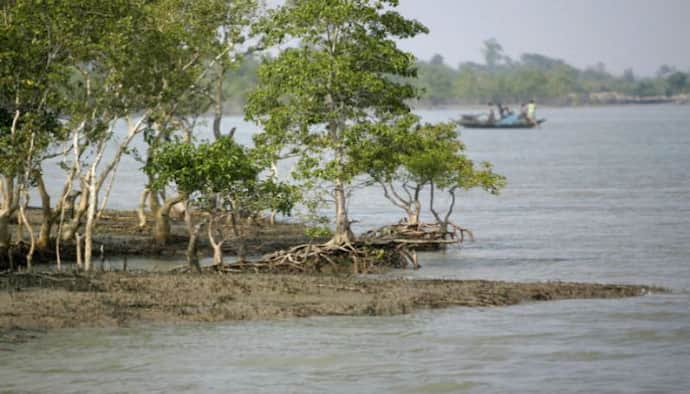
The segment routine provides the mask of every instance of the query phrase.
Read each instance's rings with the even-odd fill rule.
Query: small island
[[[0,271],[0,328],[8,338],[21,329],[122,325],[143,321],[270,319],[323,315],[388,315],[449,306],[500,306],[533,301],[578,298],[637,296],[661,289],[644,286],[567,283],[515,283],[449,280],[408,280],[365,277],[391,269],[416,269],[423,265],[415,252],[421,248],[440,249],[474,238],[472,231],[452,219],[461,193],[475,188],[496,196],[509,182],[489,161],[473,162],[454,122],[424,123],[409,107],[421,94],[414,82],[419,74],[414,57],[397,47],[395,41],[428,32],[423,24],[395,12],[396,1],[376,6],[366,2],[347,2],[347,6],[324,9],[318,1],[291,2],[259,17],[257,3],[251,1],[239,7],[235,2],[195,2],[180,11],[155,1],[151,5],[95,3],[88,10],[51,4],[44,18],[34,17],[32,5],[22,2],[3,8],[5,54],[0,72]],[[247,57],[271,48],[256,70],[256,86],[248,93],[243,115],[259,127],[251,146],[238,143],[234,129],[222,130],[227,78]],[[357,213],[348,211],[353,189],[378,186],[381,198],[399,209],[403,219],[356,235],[351,229]],[[148,182],[131,193],[139,208],[136,212],[108,211],[108,200],[122,160],[127,156],[139,162]],[[176,255],[184,265],[170,273],[151,273],[117,267],[118,272],[107,272],[98,265],[108,256],[152,255]],[[199,122],[210,116],[210,136],[201,136]],[[200,265],[199,253],[212,255],[212,265]],[[49,165],[59,169],[60,176],[47,179]],[[293,163],[289,174],[278,171],[287,160]],[[58,193],[49,193],[49,183],[61,185]],[[421,212],[427,212],[434,222],[421,222]],[[299,213],[296,223],[280,220]],[[223,257],[230,253],[238,258],[229,264]]]

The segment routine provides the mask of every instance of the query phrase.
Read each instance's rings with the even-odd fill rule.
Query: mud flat
[[[533,283],[517,283],[479,280],[419,280],[368,278],[349,276],[325,276],[257,274],[180,274],[111,272],[91,275],[73,274],[0,274],[0,342],[22,341],[24,330],[46,330],[56,328],[125,326],[145,322],[163,322],[284,319],[309,316],[362,315],[378,316],[410,313],[420,309],[442,308],[451,306],[484,307],[504,306],[527,302],[568,299],[633,297],[666,290],[655,287],[632,285],[555,282]]]
[[[188,242],[188,234],[183,221],[179,217],[171,220],[170,242],[165,245],[159,245],[154,242],[152,235],[153,222],[149,219],[145,226],[139,227],[136,212],[112,210],[105,212],[96,226],[93,246],[96,259],[100,258],[100,251],[103,246],[104,257],[109,258],[126,256],[175,257],[183,258]],[[240,225],[241,231],[245,234],[243,243],[248,254],[264,254],[310,242],[323,242],[325,238],[312,238],[305,235],[306,226],[301,223],[291,223],[279,222],[275,224],[261,223],[257,225]],[[54,240],[47,250],[36,250],[33,259],[34,264],[53,265],[56,260]],[[12,249],[15,264],[22,267],[26,266],[25,257],[30,245],[24,242]],[[76,260],[75,245],[70,241],[62,241],[60,254],[63,261],[72,262]],[[240,243],[237,239],[229,239],[224,243],[223,250],[227,255],[235,255]],[[29,219],[35,229],[39,228],[42,219],[39,209],[33,208],[28,211]],[[212,253],[206,236],[201,236],[198,241],[200,256],[208,256]],[[6,256],[0,255],[0,271],[10,269],[10,263]],[[11,232],[16,232],[16,228],[12,224]],[[17,220],[13,218],[13,223]]]

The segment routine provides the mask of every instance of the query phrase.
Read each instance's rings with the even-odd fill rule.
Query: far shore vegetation
[[[430,108],[484,105],[489,102],[511,104],[521,104],[533,99],[542,104],[557,106],[666,103],[690,103],[690,70],[680,70],[670,65],[661,65],[653,76],[640,76],[630,67],[618,76],[608,70],[603,62],[581,69],[575,67],[562,60],[537,53],[525,53],[514,59],[506,55],[501,44],[494,39],[489,39],[482,44],[483,63],[465,62],[455,65],[447,64],[442,56],[437,54],[430,59],[417,59],[418,77],[411,83],[420,90],[420,96],[411,103],[416,108]],[[229,74],[226,93],[228,99],[225,108],[228,113],[239,113],[248,93],[256,83],[256,71],[261,59],[247,56],[238,68]]]

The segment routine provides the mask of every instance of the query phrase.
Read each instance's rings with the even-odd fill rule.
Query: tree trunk
[[[151,211],[152,212],[156,212],[160,206],[159,193],[156,191],[152,190],[149,194],[149,207]]]
[[[453,211],[456,199],[455,192],[458,187],[452,187],[448,192],[451,198],[451,201],[444,217],[442,218],[439,212],[434,208],[434,202],[435,186],[433,182],[430,185],[430,210],[434,216],[440,229],[444,233],[448,233],[448,229],[450,222],[450,217]]]
[[[216,82],[216,91],[214,107],[213,132],[215,140],[219,140],[222,136],[221,129],[221,124],[223,112],[223,104],[222,100],[223,92],[223,80],[224,68],[220,66],[221,74]]]
[[[404,210],[406,217],[407,224],[416,226],[421,222],[419,222],[421,210],[421,204],[419,200],[419,196],[422,186],[418,184],[414,190],[414,196],[410,194],[405,185],[403,185],[403,189],[407,194],[408,198],[401,196],[392,183],[379,180],[379,182],[383,189],[384,193],[384,197],[390,201],[396,206]]]
[[[185,206],[185,221],[189,237],[188,246],[187,245],[186,255],[187,261],[190,267],[195,270],[199,273],[201,273],[201,268],[199,263],[198,254],[197,242],[198,238],[198,234],[200,230],[203,225],[203,222],[196,225],[194,225],[192,221],[193,219],[189,207],[188,202]]]
[[[83,269],[82,249],[81,246],[83,237],[79,232],[75,233],[76,249],[76,261],[77,267],[79,270]]]
[[[170,211],[174,205],[184,200],[187,197],[183,195],[179,195],[172,198],[168,198],[163,205],[159,205],[156,211],[154,211],[154,240],[158,246],[166,245],[169,241],[171,229],[170,218]]]
[[[139,205],[137,209],[138,223],[138,228],[144,228],[147,222],[147,220],[145,212],[146,200],[151,192],[151,191],[147,186],[142,192],[140,196]]]
[[[207,233],[209,241],[213,251],[213,265],[219,265],[223,264],[223,258],[222,245],[225,240],[222,239],[216,243],[215,239],[213,235],[213,230],[215,219],[211,216],[208,221],[207,227]]]
[[[62,225],[61,237],[63,241],[68,241],[74,238],[76,233],[81,225],[81,221],[88,208],[89,195],[88,194],[88,187],[82,187],[79,196],[79,206],[75,208],[73,200],[66,208],[71,208],[72,212],[69,219]]]
[[[198,257],[197,248],[198,230],[196,231],[192,231],[191,236],[190,234],[186,253],[186,257],[189,267],[199,273],[201,273],[201,269]]]
[[[28,204],[28,196],[26,191],[22,191],[22,195],[24,196],[25,202],[20,205],[19,211],[19,215],[20,219],[25,225],[29,234],[30,246],[29,250],[26,255],[26,259],[27,271],[31,272],[33,268],[32,266],[33,256],[35,249],[35,240],[32,227],[29,222],[25,211]]]
[[[411,206],[412,214],[408,219],[408,220],[412,219],[414,225],[419,225],[420,221],[419,221],[421,210],[420,193],[423,185],[417,184],[414,190],[414,195],[413,200],[410,205]]]
[[[347,210],[347,202],[344,184],[341,180],[337,180],[335,188],[336,221],[335,226],[335,234],[329,243],[337,245],[346,243],[350,243],[354,241],[354,236],[350,228]]]
[[[222,242],[218,242],[220,243],[214,244],[212,245],[213,253],[213,265],[222,265],[223,263],[223,253],[221,248],[222,246]]]
[[[92,258],[93,236],[93,232],[96,220],[97,198],[96,173],[95,168],[96,164],[93,164],[89,178],[89,199],[86,226],[85,224],[84,247],[84,267],[87,272],[92,271]]]
[[[406,211],[407,215],[407,221],[409,225],[413,225],[415,226],[419,225],[420,221],[421,205],[418,201],[412,203]]]
[[[162,206],[155,212],[154,219],[154,231],[153,235],[154,241],[158,246],[162,246],[166,245],[169,240],[170,236],[170,222],[169,213],[170,209],[166,209]]]
[[[55,220],[55,216],[51,209],[50,197],[45,187],[42,174],[38,173],[36,176],[38,189],[41,200],[42,212],[42,222],[39,231],[39,235],[36,244],[37,250],[46,251],[50,248],[50,237],[53,224]]]
[[[9,255],[11,243],[11,237],[9,225],[10,225],[10,216],[9,212],[0,215],[0,259],[8,258],[9,260]]]

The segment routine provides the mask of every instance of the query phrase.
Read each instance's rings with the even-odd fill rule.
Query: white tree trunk
[[[147,186],[142,192],[140,196],[139,203],[137,210],[138,222],[138,227],[141,228],[145,227],[147,220],[145,212],[146,202],[147,198],[151,192]]]
[[[89,199],[84,239],[85,242],[84,247],[84,267],[87,272],[92,270],[92,254],[93,232],[96,220],[97,198],[98,191],[96,185],[96,168],[97,163],[94,163],[91,168],[89,176],[88,188],[89,192]]]
[[[354,242],[354,236],[350,228],[350,224],[347,209],[347,198],[345,190],[345,186],[342,181],[338,180],[335,187],[335,197],[336,213],[335,234],[329,243],[337,245]]]
[[[27,253],[26,258],[27,270],[32,272],[32,261],[36,243],[32,228],[28,220],[26,215],[25,210],[28,205],[29,201],[28,192],[24,190],[22,192],[24,200],[24,203],[20,204],[19,213],[19,219],[26,227],[29,235],[30,245],[29,251]]]
[[[214,221],[212,217],[208,223],[208,236],[209,242],[212,247],[213,251],[213,265],[219,265],[223,264],[223,258],[222,245],[225,240],[216,241],[213,235],[213,227]]]

